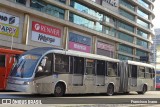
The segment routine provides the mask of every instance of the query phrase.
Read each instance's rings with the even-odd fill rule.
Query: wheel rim
[[[108,93],[110,95],[114,94],[113,93],[113,87],[111,86],[109,86]]]

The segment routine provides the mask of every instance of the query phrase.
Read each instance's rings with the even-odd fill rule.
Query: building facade
[[[73,50],[96,54],[102,55],[123,60],[127,60],[126,59],[139,61],[139,56],[149,56],[151,52],[149,48],[152,42],[152,38],[154,35],[151,29],[153,26],[152,21],[155,16],[152,11],[154,7],[153,2],[155,0],[0,0],[0,47],[17,49],[22,50],[28,50],[37,47],[52,47],[61,48],[67,50]]]

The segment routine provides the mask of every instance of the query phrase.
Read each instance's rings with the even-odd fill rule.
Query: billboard
[[[19,17],[14,16],[3,12],[0,12],[0,34],[8,36],[12,36],[18,38],[19,32]]]
[[[37,22],[33,21],[32,24],[32,38],[30,38],[34,41],[48,44],[58,46],[60,46],[61,36],[61,30],[62,29],[51,26],[47,25]]]

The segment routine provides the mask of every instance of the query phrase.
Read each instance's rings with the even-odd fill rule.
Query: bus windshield
[[[39,55],[25,54],[21,56],[20,57],[15,64],[11,72],[10,76],[16,77],[27,78],[31,77],[32,76],[36,65],[40,57]]]

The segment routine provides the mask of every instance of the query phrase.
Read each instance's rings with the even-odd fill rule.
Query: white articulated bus
[[[130,61],[120,61],[120,60],[107,57],[93,54],[74,51],[66,51],[58,49],[47,47],[42,48],[37,48],[30,50],[26,52],[20,56],[17,62],[14,66],[9,77],[7,87],[8,90],[21,91],[29,93],[38,94],[53,94],[56,96],[62,96],[65,94],[74,94],[97,93],[105,93],[108,95],[112,95],[116,92],[121,92],[126,93],[131,91],[135,91],[143,95],[146,91],[154,89],[154,67],[148,64],[138,62]]]

